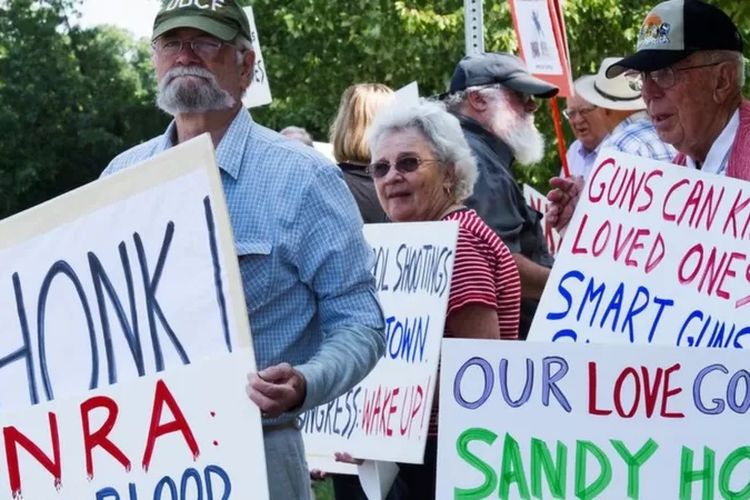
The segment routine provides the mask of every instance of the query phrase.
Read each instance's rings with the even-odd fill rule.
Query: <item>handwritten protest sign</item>
[[[721,361],[707,360],[703,352],[664,346],[633,346],[626,349],[610,345],[583,345],[445,339],[442,351],[437,480],[437,498],[583,498],[632,499],[747,498],[750,493],[750,439],[741,430],[746,428],[750,397],[746,354],[734,351],[723,352]]]
[[[721,176],[712,175],[648,159],[605,150],[597,159],[550,275],[529,335],[532,340],[666,344],[697,347],[742,348],[748,345],[750,330],[750,262],[748,258],[750,235],[750,183]]]
[[[0,498],[130,500],[158,498],[220,500],[230,498],[268,498],[259,410],[248,399],[245,392],[246,374],[252,367],[252,359],[247,348],[233,354],[129,381],[71,399],[60,399],[15,413],[4,413],[0,419],[4,453],[0,454],[0,470],[5,478],[0,478]]]
[[[136,498],[145,485],[144,498],[154,496],[154,488],[185,490],[222,484],[222,474],[250,461],[258,467],[232,484],[241,490],[252,480],[254,492],[265,492],[265,470],[258,412],[240,392],[215,395],[217,387],[244,387],[246,373],[254,368],[254,358],[234,245],[210,138],[207,134],[156,157],[139,166],[108,177],[0,222],[0,418],[3,422],[6,457],[9,474],[11,490],[17,490],[22,479],[25,498],[78,498],[111,480],[119,481],[114,490],[96,499]],[[252,443],[254,451],[244,450],[238,463],[231,453],[217,462],[216,453],[205,453],[205,469],[189,469],[188,460],[165,461],[170,446],[195,451],[177,414],[178,406],[206,421],[211,404],[223,429],[215,434],[221,450],[230,451],[229,444]],[[155,383],[157,372],[174,381],[172,370],[215,356],[228,371],[186,372],[174,395],[179,405],[171,403],[169,391]],[[154,460],[148,480],[134,465],[126,478],[125,464],[147,459],[150,453]],[[149,425],[151,399],[158,402],[158,416]],[[94,461],[99,471],[87,486],[83,485]],[[242,363],[224,358],[240,347]],[[65,494],[51,495],[55,476]],[[142,449],[149,435],[154,449]],[[236,405],[242,398],[243,408],[221,411]],[[154,485],[160,474],[172,477]],[[114,423],[113,439],[107,438]],[[198,440],[203,449],[211,444]],[[84,424],[84,442],[79,438]]]
[[[521,56],[524,60],[530,73],[559,87],[559,97],[570,97],[573,93],[567,39],[562,8],[557,0],[509,0],[513,23],[519,45]]]
[[[556,255],[560,247],[561,242],[561,238],[559,234],[548,222],[545,215],[548,202],[545,196],[527,184],[523,184],[523,193],[527,204],[542,215],[540,222],[542,229],[549,251],[552,256]]]
[[[231,351],[236,345],[248,346],[250,338],[236,256],[210,140],[207,135],[160,156],[139,167],[105,178],[0,223],[0,318],[4,319],[0,341],[0,410],[5,411],[82,392]]]
[[[443,331],[458,229],[457,222],[425,222],[415,223],[364,225],[365,237],[374,249],[375,263],[373,270],[385,318],[386,352],[375,368],[360,384],[336,400],[307,412],[301,417],[307,455],[330,457],[336,452],[348,452],[354,457],[378,460],[418,463],[422,462],[436,377],[438,359]]]
[[[264,59],[262,55],[261,47],[252,7],[248,6],[243,8],[248,18],[252,40],[251,41],[255,58],[253,79],[242,100],[244,106],[248,108],[253,108],[272,103],[272,98],[269,81]]]

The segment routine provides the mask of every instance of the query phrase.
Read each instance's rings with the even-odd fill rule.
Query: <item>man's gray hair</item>
[[[495,83],[485,85],[468,87],[464,90],[453,93],[443,99],[443,101],[447,109],[452,113],[460,113],[465,103],[468,99],[469,94],[473,92],[483,92],[494,89],[499,89],[505,93],[508,89],[501,84]]]
[[[727,50],[709,50],[701,52],[704,54],[705,64],[725,62],[723,61],[732,62],[735,66],[737,78],[737,88],[741,91],[745,83],[746,76],[745,69],[745,60],[743,54],[739,52]]]
[[[440,167],[444,169],[453,164],[456,178],[453,193],[458,203],[471,196],[478,174],[476,163],[469,146],[464,136],[458,119],[447,111],[442,103],[431,101],[423,101],[415,106],[392,106],[377,114],[369,132],[368,142],[372,151],[386,134],[409,130],[417,130],[427,139]]]

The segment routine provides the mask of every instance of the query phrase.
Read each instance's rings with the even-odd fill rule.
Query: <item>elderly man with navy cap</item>
[[[521,59],[508,53],[483,53],[464,57],[456,66],[445,101],[449,110],[458,117],[467,140],[476,158],[479,174],[473,196],[466,202],[501,238],[513,254],[519,270],[522,286],[520,337],[525,339],[553,262],[541,229],[539,213],[528,206],[510,168],[515,159],[521,164],[530,165],[542,159],[544,150],[544,140],[534,123],[534,113],[537,108],[534,98],[550,98],[558,93],[557,87],[530,75]]]
[[[338,169],[316,151],[255,123],[240,101],[252,80],[254,56],[248,19],[236,0],[166,0],[156,17],[152,36],[153,56],[158,82],[158,107],[174,117],[164,134],[120,154],[106,169],[105,175],[124,169],[204,132],[211,134],[232,225],[259,373],[249,375],[248,396],[262,410],[265,451],[271,498],[281,500],[310,498],[309,477],[296,414],[329,401],[350,389],[370,371],[384,351],[383,320],[370,270],[371,250],[363,238],[360,215]],[[247,450],[248,455],[261,450]]]
[[[750,104],[741,97],[745,75],[742,38],[734,22],[719,8],[698,0],[669,0],[654,7],[645,18],[639,34],[636,52],[608,66],[607,76],[611,78],[624,73],[633,87],[641,91],[653,124],[661,140],[674,146],[679,151],[673,162],[705,172],[750,180]],[[567,224],[577,201],[581,187],[573,183],[558,186],[555,194],[549,193],[558,203],[547,213],[551,223],[561,226]]]

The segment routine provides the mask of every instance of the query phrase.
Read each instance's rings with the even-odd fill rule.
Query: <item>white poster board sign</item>
[[[253,50],[255,54],[255,63],[253,79],[242,100],[243,104],[246,108],[253,108],[272,103],[272,99],[269,80],[264,59],[262,55],[260,43],[253,12],[252,7],[248,6],[243,8],[248,18],[251,32]]]
[[[627,343],[646,343],[733,349],[750,346],[750,261],[748,257],[750,234],[750,183],[612,151],[606,150],[600,154],[584,189],[543,294],[529,334],[530,340]]]
[[[437,498],[604,498],[609,499],[744,498],[750,491],[750,440],[745,432],[750,398],[748,387],[747,354],[735,351],[721,351],[721,360],[706,359],[705,352],[662,346],[637,346],[581,345],[446,339],[442,347],[437,482]]]
[[[540,223],[548,248],[550,254],[555,256],[559,250],[561,242],[561,235],[550,225],[545,216],[548,203],[549,203],[545,196],[527,184],[523,184],[523,193],[527,204],[542,215]]]
[[[0,316],[4,321],[0,336],[0,416],[4,427],[5,457],[11,490],[21,489],[26,498],[60,498],[77,500],[90,493],[101,499],[134,498],[144,485],[148,495],[179,488],[223,487],[223,472],[231,471],[234,491],[253,491],[254,497],[267,498],[259,411],[243,395],[247,372],[256,368],[234,244],[210,137],[205,134],[134,167],[95,182],[0,222]],[[202,437],[196,445],[187,438],[178,405]],[[157,382],[163,379],[174,392],[175,404]],[[219,366],[192,367],[211,358]],[[48,442],[59,434],[59,445],[35,445]],[[88,470],[94,461],[100,469],[95,475]],[[194,446],[204,449],[203,459],[199,460]],[[80,441],[82,424],[89,441]],[[188,440],[192,454],[183,457]],[[84,459],[83,445],[92,457]],[[241,470],[253,463],[253,471]]]
[[[335,452],[348,452],[355,458],[411,463],[422,463],[433,397],[440,347],[443,331],[459,224],[452,222],[374,224],[364,225],[364,234],[374,251],[375,261],[374,274],[386,324],[386,352],[373,371],[356,387],[332,402],[309,411],[301,416],[306,452],[311,456],[332,457]]]
[[[3,325],[0,337],[0,412],[73,395],[232,351],[237,346],[250,346],[250,334],[234,245],[210,138],[205,135],[136,167],[100,180],[1,222],[0,229],[0,317]]]
[[[514,4],[517,23],[518,38],[522,46],[522,50],[527,67],[530,73],[544,75],[563,75],[563,69],[561,62],[561,58],[556,41],[547,0],[515,0]]]
[[[0,456],[0,479],[0,498],[56,499],[67,500],[134,500],[138,498],[196,498],[215,499],[232,498],[268,498],[265,464],[259,410],[245,395],[246,375],[253,365],[249,350],[241,349],[232,354],[150,375],[69,399],[60,399],[18,412],[3,413],[1,419],[4,452]]]
[[[403,108],[413,107],[418,105],[420,100],[419,94],[419,90],[417,81],[413,81],[408,84],[395,91],[393,97],[394,97],[392,106]]]

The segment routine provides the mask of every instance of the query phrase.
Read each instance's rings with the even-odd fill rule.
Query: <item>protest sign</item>
[[[565,28],[561,7],[556,0],[510,0],[511,13],[521,55],[530,73],[560,88],[559,97],[568,97],[573,95],[572,83]]]
[[[356,458],[413,463],[422,463],[434,389],[458,231],[456,222],[422,222],[364,225],[364,235],[374,250],[375,264],[373,271],[385,318],[386,352],[374,369],[361,383],[337,399],[303,414],[301,420],[307,455],[332,457],[335,452],[347,452]]]
[[[561,242],[561,238],[559,234],[548,222],[545,215],[548,202],[545,196],[527,184],[523,184],[523,193],[527,204],[533,209],[541,214],[540,222],[542,229],[549,251],[552,256],[556,255],[560,247]]]
[[[742,430],[746,428],[750,397],[746,354],[734,351],[722,352],[720,363],[697,351],[664,346],[632,346],[627,349],[610,345],[583,345],[447,339],[443,343],[441,367],[437,483],[437,498],[583,498],[632,499],[747,498],[750,493],[750,440]]]
[[[529,334],[530,340],[665,344],[696,347],[743,348],[750,343],[750,262],[748,258],[750,235],[750,183],[604,149],[600,154],[584,189],[543,294]]]
[[[272,97],[270,89],[270,85],[264,59],[262,55],[258,32],[254,18],[253,10],[251,6],[247,6],[243,8],[248,18],[250,28],[251,40],[255,57],[253,77],[251,83],[242,99],[243,105],[247,108],[253,108],[272,103]]]
[[[234,246],[210,139],[207,134],[156,157],[138,167],[104,178],[0,223],[0,316],[3,325],[0,337],[0,411],[4,412],[102,387],[232,351],[235,347],[250,346],[250,335]]]
[[[231,498],[268,498],[265,464],[259,410],[247,397],[245,390],[247,372],[253,367],[252,358],[248,349],[241,349],[232,354],[150,375],[69,399],[63,398],[17,412],[3,413],[0,419],[4,453],[0,453],[0,470],[7,478],[0,478],[0,498],[56,499],[73,500],[201,499],[216,500]]]

